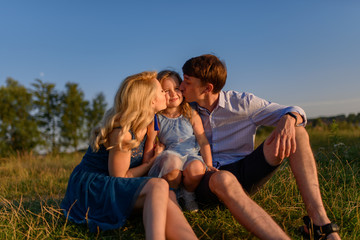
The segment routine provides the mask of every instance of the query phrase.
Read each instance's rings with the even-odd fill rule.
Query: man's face
[[[203,86],[200,79],[195,77],[189,76],[184,74],[183,76],[184,80],[181,84],[180,86],[180,90],[181,90],[184,97],[187,102],[198,102],[198,101],[203,99],[204,97],[204,93],[205,86]]]

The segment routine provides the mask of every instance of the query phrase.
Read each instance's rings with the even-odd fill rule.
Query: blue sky
[[[297,105],[304,108],[309,117],[328,116],[360,112],[360,1],[335,1],[331,0],[313,1],[288,0],[260,1],[256,0],[240,1],[141,1],[45,0],[21,1],[0,1],[0,85],[5,85],[6,77],[11,77],[28,87],[38,78],[46,82],[56,83],[56,89],[63,90],[66,82],[76,82],[84,92],[87,99],[92,99],[97,93],[102,92],[106,95],[107,102],[111,105],[116,90],[121,82],[126,76],[145,70],[159,70],[170,68],[181,73],[181,68],[186,59],[206,53],[215,54],[226,63],[228,70],[228,78],[225,88],[249,92],[271,101],[287,105]]]

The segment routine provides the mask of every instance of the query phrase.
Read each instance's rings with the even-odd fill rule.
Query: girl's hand
[[[207,166],[207,171],[220,171],[218,169],[212,166]]]
[[[158,142],[154,145],[153,157],[150,158],[146,161],[143,160],[143,163],[147,164],[151,166],[154,162],[154,161],[159,154],[164,151],[165,147],[162,143]]]
[[[159,155],[159,154],[165,150],[165,145],[163,144],[158,141],[154,146],[154,157]]]

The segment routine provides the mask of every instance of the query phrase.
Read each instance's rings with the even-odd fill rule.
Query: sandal
[[[303,219],[305,226],[301,226],[299,229],[304,238],[306,239],[325,240],[329,234],[340,231],[338,225],[334,223],[330,223],[322,226],[318,226],[313,223],[309,216],[304,216]]]

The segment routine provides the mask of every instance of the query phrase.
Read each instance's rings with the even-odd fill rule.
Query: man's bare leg
[[[296,127],[296,149],[295,153],[291,154],[289,158],[290,167],[295,177],[297,185],[301,194],[307,211],[309,216],[317,226],[322,226],[331,222],[330,221],[326,213],[321,196],[315,159],[310,146],[309,137],[304,127]],[[268,144],[265,141],[264,148],[264,152],[266,160],[272,165],[276,165],[280,164],[282,160],[279,159],[274,156],[274,144]],[[340,239],[339,235],[336,233],[328,235],[328,239]]]
[[[248,196],[236,178],[232,173],[225,171],[218,171],[213,174],[210,179],[209,186],[211,190],[226,206],[239,223],[256,236],[261,239],[290,239],[285,233],[267,213]]]

